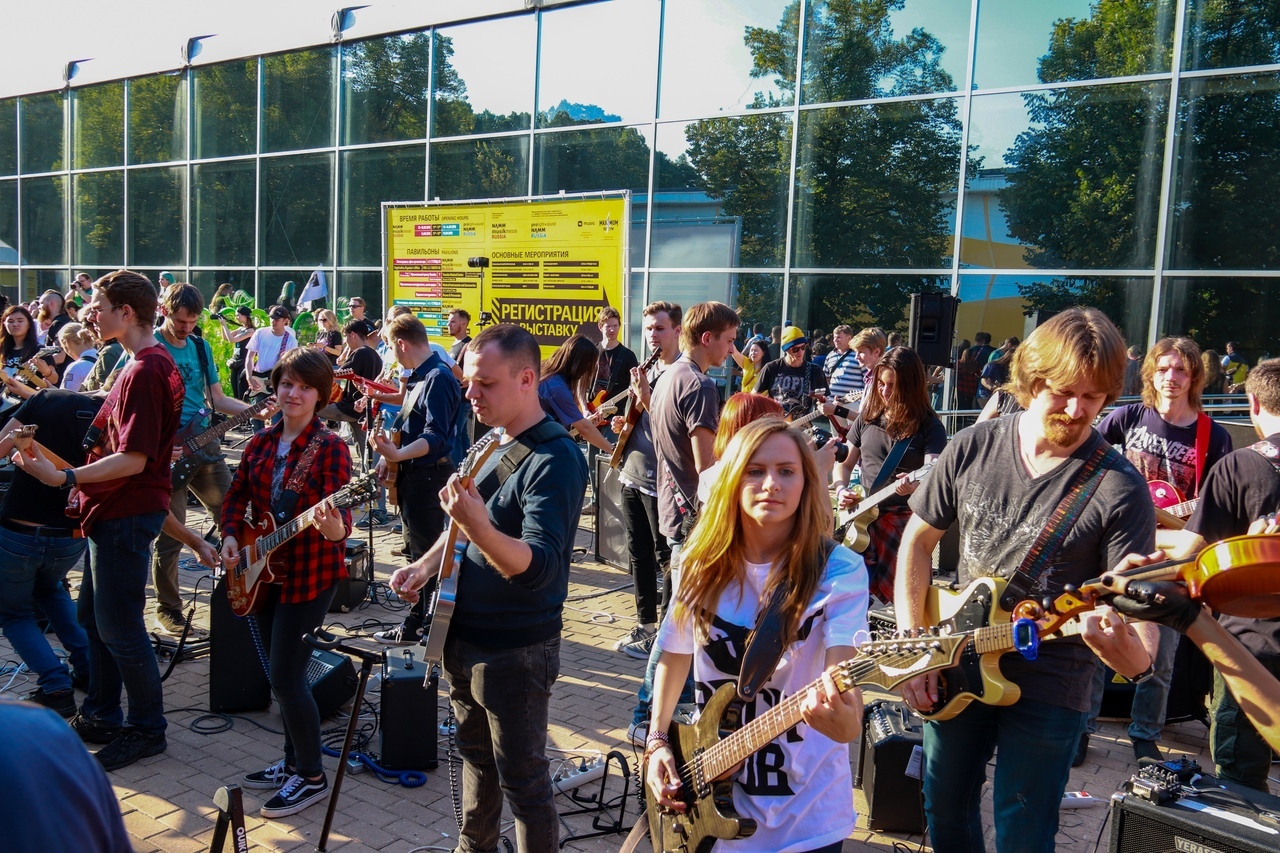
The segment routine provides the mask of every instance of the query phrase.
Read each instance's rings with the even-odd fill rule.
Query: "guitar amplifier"
[[[438,672],[422,661],[422,647],[388,651],[384,656],[382,675],[380,732],[381,736],[380,765],[388,770],[433,770],[438,766],[437,733]],[[429,670],[432,674],[425,685],[424,678]]]
[[[1201,794],[1158,804],[1133,794],[1116,794],[1111,798],[1110,827],[1109,853],[1272,853],[1280,848],[1280,799],[1253,789],[1208,777],[1202,777],[1194,783]]]
[[[616,470],[610,467],[608,457],[602,454],[596,458],[597,486],[597,510],[594,531],[594,554],[595,560],[629,572],[629,556],[626,546],[626,533],[622,513],[622,486]]]
[[[270,706],[271,690],[246,620],[235,615],[230,606],[224,577],[220,577],[215,584],[210,603],[210,656],[208,689],[209,711],[217,713],[228,713],[263,710]]]
[[[1212,668],[1204,654],[1185,636],[1179,634],[1166,706],[1166,724],[1198,719],[1208,725],[1207,697],[1212,688]],[[1105,668],[1104,694],[1100,716],[1104,718],[1130,719],[1135,685],[1119,677],[1109,668]]]
[[[331,716],[355,695],[358,685],[358,676],[350,658],[345,655],[332,651],[313,648],[307,666],[307,679],[318,708],[320,719],[326,719]]]
[[[365,540],[350,538],[346,540],[345,563],[348,576],[339,583],[328,611],[346,613],[358,607],[367,598],[369,588],[373,580],[373,553]]]
[[[858,768],[854,784],[862,788],[868,804],[868,828],[874,831],[890,831],[922,834],[925,827],[922,786],[920,779],[907,774],[910,769],[917,776],[921,773],[923,758],[923,720],[900,701],[877,700],[868,704],[864,713],[863,735],[860,742]]]

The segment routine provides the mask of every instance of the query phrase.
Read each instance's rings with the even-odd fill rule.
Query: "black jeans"
[[[404,539],[409,551],[409,560],[417,560],[433,545],[448,522],[448,518],[440,503],[439,494],[446,484],[454,469],[449,465],[426,466],[414,462],[400,469],[397,475],[397,486]],[[434,575],[421,591],[419,600],[413,606],[405,621],[415,628],[425,623],[428,605],[436,589],[437,579]]]
[[[629,567],[634,583],[637,621],[643,625],[657,622],[658,604],[657,582],[659,574],[669,564],[671,552],[666,537],[659,532],[657,497],[625,485],[621,491],[621,505]]]
[[[457,747],[463,759],[463,824],[459,839],[458,851],[497,851],[504,794],[515,819],[516,844],[518,851],[556,851],[558,836],[558,820],[546,751],[550,692],[559,672],[560,636],[517,649],[491,649],[477,646],[451,636],[444,647],[444,666],[450,681],[450,699],[456,719]]]
[[[283,603],[279,602],[280,585],[272,585],[267,588],[263,607],[256,616],[270,669],[268,674],[273,693],[279,705],[285,728],[284,758],[288,767],[301,776],[312,778],[323,775],[320,718],[307,675],[307,668],[312,656],[312,648],[303,641],[303,635],[322,626],[337,587],[332,585],[311,601],[300,603]]]

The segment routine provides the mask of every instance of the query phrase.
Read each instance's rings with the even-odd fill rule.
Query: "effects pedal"
[[[1188,784],[1200,773],[1200,765],[1193,759],[1182,757],[1176,760],[1152,762],[1141,767],[1138,773],[1132,777],[1126,785],[1129,792],[1142,799],[1158,804],[1178,799],[1182,794],[1183,785]]]

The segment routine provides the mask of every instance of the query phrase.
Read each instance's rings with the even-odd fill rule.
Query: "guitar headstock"
[[[329,499],[329,503],[336,509],[349,508],[369,501],[377,497],[378,481],[376,476],[372,471],[352,480]]]
[[[503,428],[495,428],[485,435],[468,449],[458,471],[459,476],[464,479],[473,478],[475,474],[484,464],[492,454],[504,433]]]
[[[1058,631],[1072,618],[1085,611],[1093,609],[1096,603],[1092,595],[1071,590],[1059,594],[1052,602],[1052,609],[1048,610],[1035,601],[1027,600],[1016,605],[1012,614],[1012,619],[1030,619],[1036,622],[1039,635],[1043,637]]]
[[[839,665],[832,673],[834,681],[842,692],[860,684],[875,684],[885,689],[892,689],[907,680],[921,674],[955,665],[969,638],[967,634],[944,635],[940,634],[917,637],[896,637],[884,640],[875,640],[859,645],[857,656]]]
[[[925,462],[920,468],[912,472],[906,479],[912,483],[921,481],[928,475],[936,463],[936,459]]]
[[[29,425],[25,425],[11,433],[10,437],[14,445],[19,451],[29,454],[38,426],[34,424]]]
[[[655,347],[648,357],[640,366],[640,371],[646,373],[655,364],[660,357],[662,352],[661,347]]]

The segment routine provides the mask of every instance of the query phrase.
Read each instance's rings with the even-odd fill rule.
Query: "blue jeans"
[[[450,698],[456,721],[456,742],[464,763],[462,793],[463,825],[459,835],[458,851],[497,851],[504,794],[515,819],[516,846],[519,851],[556,851],[559,826],[545,751],[551,690],[560,670],[559,636],[516,649],[487,649],[450,636],[444,648],[444,666],[450,681]]]
[[[90,687],[80,712],[87,718],[112,726],[125,722],[121,706],[122,691],[127,692],[129,701],[128,725],[149,736],[162,734],[166,727],[163,709],[163,693],[158,664],[145,626],[146,586],[149,578],[152,546],[161,529],[166,513],[155,512],[125,518],[97,521],[89,538],[89,569],[83,576],[77,613],[89,639]]]
[[[924,734],[925,770],[923,784],[930,836],[936,853],[984,853],[982,821],[979,810],[988,761],[998,751],[993,792],[996,849],[1002,853],[1053,853],[1058,826],[1060,802],[1068,781],[1071,764],[1087,714],[1023,698],[1007,707],[990,706],[975,702],[951,720],[926,723]]]
[[[1157,741],[1165,725],[1168,698],[1179,637],[1173,629],[1163,626],[1157,626],[1159,630],[1159,644],[1154,663],[1154,673],[1151,678],[1135,686],[1130,715],[1131,722],[1127,732],[1132,740]],[[1100,713],[1105,690],[1106,668],[1099,661],[1093,681],[1091,709],[1086,728],[1090,735],[1097,731],[1096,719]]]
[[[68,654],[73,668],[82,674],[89,671],[88,638],[76,618],[75,607],[63,583],[67,573],[79,563],[87,545],[82,538],[30,536],[0,526],[0,629],[18,655],[38,676],[38,685],[46,694],[70,689],[72,685],[69,669],[54,652],[37,623],[34,605],[39,605]]]

